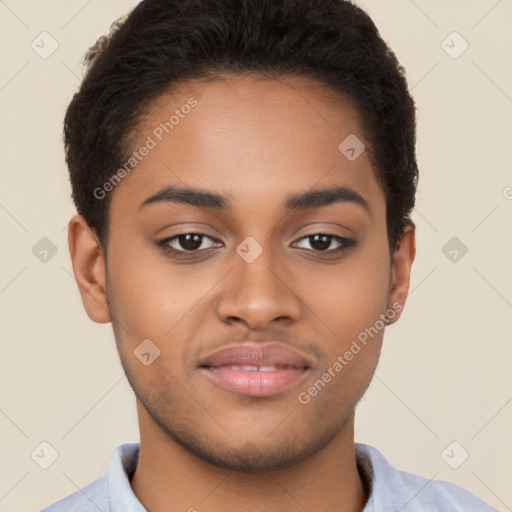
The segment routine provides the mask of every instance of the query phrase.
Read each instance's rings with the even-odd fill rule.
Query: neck
[[[305,460],[290,467],[266,473],[247,473],[231,471],[208,463],[190,453],[172,439],[150,420],[138,401],[141,440],[138,465],[131,481],[132,490],[148,512],[211,512],[235,508],[250,512],[256,511],[275,512],[285,510],[292,512],[308,510],[336,510],[340,512],[361,512],[368,498],[356,466],[353,436],[354,414],[324,448]]]

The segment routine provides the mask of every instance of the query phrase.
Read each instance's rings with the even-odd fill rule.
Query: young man
[[[77,215],[69,222],[69,246],[75,275],[88,316],[97,323],[111,322],[121,362],[136,396],[141,441],[114,449],[106,475],[48,508],[45,512],[126,511],[173,512],[264,511],[494,511],[466,490],[447,482],[429,480],[394,469],[374,447],[354,443],[354,410],[369,384],[378,361],[385,326],[397,321],[405,304],[415,252],[415,227],[409,217],[414,205],[417,178],[414,106],[401,68],[368,16],[351,2],[336,0],[144,0],[87,54],[88,73],[69,107],[65,118],[65,146]]]

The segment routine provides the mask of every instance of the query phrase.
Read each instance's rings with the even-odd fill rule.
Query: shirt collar
[[[137,466],[140,448],[140,443],[126,443],[115,448],[112,453],[109,460],[107,473],[108,489],[107,489],[110,507],[110,512],[147,512],[135,495],[130,484],[130,480]]]

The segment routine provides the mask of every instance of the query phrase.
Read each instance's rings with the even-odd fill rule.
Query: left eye
[[[350,239],[345,238],[337,235],[329,234],[318,233],[318,234],[307,235],[299,240],[308,240],[310,247],[313,245],[317,247],[311,247],[316,252],[335,252],[343,250],[355,245],[355,241]],[[331,244],[334,239],[340,246],[337,248],[329,250],[326,250]]]

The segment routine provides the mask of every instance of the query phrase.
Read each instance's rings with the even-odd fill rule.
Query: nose
[[[297,321],[301,313],[301,303],[294,286],[293,277],[290,270],[283,261],[279,262],[270,249],[264,249],[257,259],[249,263],[236,253],[233,256],[233,267],[222,282],[219,299],[217,303],[217,314],[222,321],[228,323],[242,322],[246,328],[253,330],[265,329],[273,320],[291,324]]]

